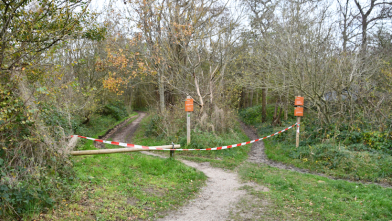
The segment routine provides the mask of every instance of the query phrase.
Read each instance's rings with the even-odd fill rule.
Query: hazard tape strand
[[[72,135],[71,137],[75,136],[81,138],[90,140],[103,143],[121,146],[131,148],[143,149],[152,150],[165,150],[186,151],[200,151],[219,150],[228,149],[237,147],[242,146],[266,139],[284,132],[292,128],[296,125],[297,125],[299,130],[299,124],[297,123],[295,124],[275,133],[264,137],[253,140],[246,142],[224,146],[212,148],[200,149],[166,149],[162,148],[145,146],[120,142],[110,141],[88,137],[77,135]]]

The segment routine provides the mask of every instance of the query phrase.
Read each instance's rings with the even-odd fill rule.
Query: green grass
[[[211,148],[239,143],[249,141],[249,139],[243,132],[238,122],[233,130],[219,134],[214,134],[210,132],[194,131],[191,132],[191,144],[187,146],[185,137],[185,146],[183,137],[167,138],[163,138],[159,139],[155,137],[148,137],[144,135],[152,116],[147,116],[141,121],[139,129],[136,132],[133,138],[133,143],[141,145],[151,146],[166,145],[171,144],[172,141],[177,144],[181,143],[183,149],[200,149]],[[233,169],[240,165],[243,161],[247,159],[251,145],[243,146],[225,150],[207,151],[179,151],[175,152],[175,156],[198,162],[210,162],[212,166],[229,169]],[[167,151],[163,151],[163,153],[168,155]],[[162,151],[158,152],[162,154]]]
[[[180,206],[193,196],[199,189],[203,185],[206,178],[204,174],[175,160],[158,158],[144,155],[139,153],[126,154],[96,155],[74,157],[74,169],[79,180],[75,183],[74,192],[68,199],[64,199],[62,203],[54,210],[45,216],[46,219],[67,220],[135,220],[152,218],[156,218],[164,215],[169,211],[174,210]],[[89,146],[81,149],[94,149],[92,141],[89,141],[84,144]]]
[[[122,119],[117,121],[114,117],[110,115],[108,116],[104,116],[97,114],[93,114],[88,124],[87,125],[83,125],[76,130],[75,133],[82,136],[97,137],[105,134],[106,132],[107,131],[121,123],[125,120],[130,118],[131,117],[138,115],[138,113],[133,111],[130,115]],[[134,120],[129,120],[132,121]]]
[[[205,182],[206,178],[204,174],[189,167],[178,161],[170,159],[163,159],[144,155],[140,153],[123,153],[120,154],[81,156],[73,157],[74,167],[77,179],[74,183],[72,194],[57,205],[55,209],[39,217],[48,220],[141,220],[162,217],[167,213],[178,208],[194,196]],[[123,121],[116,121],[109,117],[103,117],[90,124],[99,128],[106,124],[108,130]],[[81,140],[78,144],[78,149],[82,150],[95,149],[91,140]],[[95,133],[95,137],[104,134],[104,131],[91,130],[90,134]],[[106,148],[118,148],[115,146],[106,144]]]
[[[295,130],[294,128],[277,136],[264,140],[265,146],[265,153],[269,159],[309,170],[315,172],[319,172],[339,178],[348,179],[355,181],[359,180],[364,181],[386,183],[392,184],[392,156],[388,153],[387,148],[390,142],[385,137],[388,133],[383,133],[375,131],[371,132],[359,129],[351,130],[348,126],[343,124],[339,126],[335,124],[327,125],[319,125],[315,120],[315,116],[308,115],[301,124],[300,145],[297,149],[295,143]],[[255,126],[260,137],[267,136],[288,126],[294,124],[295,120],[292,118],[287,122],[282,122],[282,126],[278,127],[272,127],[270,123],[260,123],[261,107],[257,106],[241,110],[239,114],[243,121],[250,125]],[[267,109],[272,112],[270,105]]]
[[[314,172],[321,172],[334,177],[346,179],[386,183],[392,184],[392,156],[378,152],[358,151],[352,151],[343,146],[323,144],[309,146],[301,146],[297,148],[293,145],[289,145],[286,143],[282,143],[272,140],[267,140],[264,142],[265,146],[265,152],[269,159],[293,165],[299,168],[304,168]]]
[[[248,191],[255,197],[254,201],[265,202],[263,206],[259,203],[245,202],[241,203],[242,210],[251,210],[256,211],[253,218],[248,220],[346,220],[392,220],[392,189],[382,187],[375,185],[366,185],[339,180],[333,180],[315,175],[305,174],[274,168],[265,165],[261,165],[246,163],[239,168],[239,174],[244,181],[252,181],[269,188],[270,192],[261,192],[253,190]],[[239,220],[241,214],[237,213],[232,215],[233,220]],[[266,207],[260,211],[260,207]]]

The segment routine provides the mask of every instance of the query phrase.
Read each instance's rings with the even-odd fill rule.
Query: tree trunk
[[[199,102],[200,110],[199,116],[203,116],[202,115],[204,111],[204,103],[203,98],[200,92],[200,88],[198,83],[198,79],[197,79],[195,74],[193,74],[194,80],[195,85],[197,94],[199,98]]]
[[[244,105],[245,103],[244,107],[246,108],[249,107],[249,91],[246,89],[245,90]]]
[[[267,109],[266,111],[267,103],[267,90],[264,86],[262,89],[262,121],[263,123],[267,121]]]
[[[280,117],[282,113],[283,108],[281,107],[279,111],[279,112],[278,114],[279,102],[277,99],[275,106],[274,114],[273,119],[271,124],[272,126],[281,125],[281,122]]]
[[[362,48],[361,46],[362,56],[363,56],[362,58],[363,60],[366,54],[367,46],[367,20],[366,22],[367,18],[365,17],[364,16],[362,23]]]
[[[165,109],[165,102],[164,89],[164,85],[163,74],[161,73],[159,73],[158,88],[159,93],[160,107],[160,112],[163,113],[164,113]]]
[[[285,99],[284,106],[284,120],[287,121],[288,119],[288,114],[289,100],[288,95]]]
[[[253,95],[254,93],[253,88],[250,92],[250,105],[248,106],[252,107],[253,105]]]
[[[240,100],[239,104],[240,108],[245,108],[245,89],[246,88],[242,87]]]

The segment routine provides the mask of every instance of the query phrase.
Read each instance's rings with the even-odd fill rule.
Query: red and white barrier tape
[[[217,150],[228,149],[236,147],[242,146],[262,140],[279,134],[288,130],[292,128],[296,125],[300,126],[296,122],[296,124],[270,135],[265,137],[253,140],[246,142],[224,146],[212,148],[200,149],[168,149],[160,148],[145,146],[138,145],[125,143],[112,141],[109,141],[98,139],[76,135],[72,135],[71,137],[77,136],[77,137],[104,143],[109,144],[121,146],[125,147],[129,147],[142,149],[157,150],[165,150],[186,151],[198,151]]]

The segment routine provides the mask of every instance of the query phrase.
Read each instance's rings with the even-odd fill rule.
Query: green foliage
[[[0,128],[0,200],[0,217],[5,218],[11,218],[30,213],[32,204],[37,208],[42,208],[50,206],[63,191],[67,191],[69,181],[73,179],[73,173],[66,158],[53,149],[49,148],[45,142],[44,137],[57,130],[52,127],[47,127],[49,133],[45,134],[38,134],[37,125],[34,121],[34,117],[40,111],[27,109],[18,94],[14,93],[15,84],[10,83],[0,85],[0,119],[1,123]]]
[[[73,130],[77,129],[80,123],[81,119],[78,119],[78,116],[67,119],[67,117],[62,113],[61,113],[55,105],[50,105],[46,103],[42,103],[39,107],[41,111],[41,118],[44,122],[46,126],[58,126],[64,129],[65,134],[69,134],[73,133]]]
[[[261,120],[262,106],[260,105],[256,106],[255,106],[243,109],[239,111],[239,115],[242,121],[247,124],[250,125],[255,125],[261,123]]]
[[[270,159],[294,165],[301,168],[305,168],[312,171],[323,172],[333,176],[355,180],[386,182],[392,183],[392,147],[392,137],[391,131],[377,131],[371,130],[371,126],[367,126],[366,122],[362,122],[356,125],[348,125],[343,123],[326,125],[321,125],[319,121],[311,116],[306,116],[302,121],[300,127],[301,132],[300,145],[297,149],[295,146],[295,129],[280,134],[264,141],[267,155]],[[255,124],[259,135],[264,137],[295,123],[293,121],[285,123],[283,127],[271,127],[269,123],[259,124]],[[248,123],[253,115],[241,115],[246,117]]]
[[[0,48],[0,54],[3,54],[0,58],[1,70],[12,70],[12,68],[17,67],[21,58],[23,57],[23,62],[30,62],[36,56],[60,41],[64,37],[72,34],[80,29],[80,24],[86,11],[87,2],[82,0],[70,1],[65,4],[61,2],[53,0],[36,0],[33,5],[31,1],[19,0],[15,0],[0,4],[0,13],[3,17],[0,20],[0,26],[4,30],[0,34],[0,39],[2,39],[2,44]]]
[[[93,27],[89,29],[83,34],[83,37],[88,39],[97,41],[101,41],[105,40],[107,32],[107,28],[105,27]]]
[[[156,115],[152,116],[147,124],[145,129],[145,133],[144,133],[146,137],[155,137],[159,139],[162,138],[163,132],[161,128],[158,126],[162,124],[162,119],[159,115]]]
[[[114,101],[104,106],[102,110],[99,112],[103,115],[109,115],[113,116],[116,120],[120,120],[128,116],[130,116],[129,115],[123,101]]]
[[[257,126],[258,126],[263,123],[261,122],[262,118],[262,106],[260,105],[259,105],[239,110],[239,116],[242,121],[248,125]],[[275,108],[275,105],[267,105],[266,109],[267,115],[267,119],[272,120]],[[292,122],[295,118],[294,116],[289,115],[288,120],[288,121]],[[264,122],[264,126],[266,126],[271,123]],[[281,118],[282,119],[283,117],[283,112]]]
[[[62,166],[61,170],[52,168],[49,166],[46,168],[40,168],[40,175],[33,174],[29,174],[30,170],[25,168],[18,168],[2,165],[0,172],[1,173],[0,178],[4,181],[0,185],[0,198],[2,199],[0,202],[0,217],[9,217],[27,215],[34,213],[39,213],[42,208],[48,208],[53,206],[56,201],[70,191],[70,185],[74,178],[74,174],[71,166],[68,164]],[[26,173],[30,175],[25,175],[23,181],[18,181],[13,185],[9,185],[12,181],[13,177],[7,176],[5,171],[8,170],[11,174]],[[52,158],[51,161],[56,161],[56,158]],[[34,210],[30,209],[33,207],[37,209]]]

